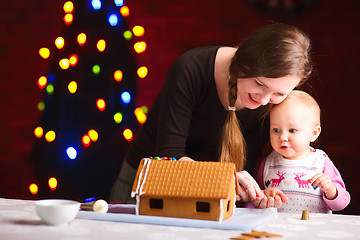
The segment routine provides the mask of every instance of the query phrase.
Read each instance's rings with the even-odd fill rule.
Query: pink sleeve
[[[266,158],[262,161],[261,165],[260,165],[256,175],[256,180],[259,185],[260,189],[264,190],[265,189],[263,176],[264,174],[264,170],[266,159]]]
[[[350,202],[350,195],[348,191],[346,191],[345,185],[338,170],[330,159],[326,158],[325,160],[323,173],[327,174],[335,185],[337,189],[338,193],[338,195],[335,199],[331,200],[327,199],[323,194],[323,198],[326,205],[333,211],[339,211],[344,209]]]

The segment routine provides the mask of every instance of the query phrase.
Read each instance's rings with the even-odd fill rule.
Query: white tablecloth
[[[77,218],[67,226],[52,226],[44,225],[36,213],[33,201],[26,200],[0,199],[0,240],[18,240],[34,239],[39,240],[43,239],[62,240],[81,240],[104,239],[108,240],[139,239],[144,240],[148,239],[165,240],[215,239],[213,240],[229,239],[232,237],[240,236],[243,231],[237,230],[222,230],[202,228],[182,227],[129,223],[81,219]],[[343,215],[331,214],[310,214],[310,221],[300,220],[301,216],[297,214],[280,213],[270,221],[256,228],[255,230],[284,235],[281,239],[299,239],[303,240],[322,239],[360,239],[360,216]]]

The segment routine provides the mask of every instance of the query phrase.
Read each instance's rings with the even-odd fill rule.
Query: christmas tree
[[[64,14],[64,28],[62,33],[54,40],[55,44],[43,47],[39,51],[40,57],[50,62],[49,72],[38,77],[37,84],[44,93],[44,100],[37,105],[42,112],[42,116],[34,131],[35,141],[31,160],[34,165],[36,173],[36,178],[29,188],[31,193],[41,198],[51,197],[84,199],[89,197],[108,198],[112,185],[116,178],[128,146],[137,130],[146,120],[146,107],[137,108],[135,102],[136,94],[136,83],[138,78],[144,78],[147,74],[147,67],[137,67],[136,54],[142,54],[146,49],[146,43],[140,39],[144,34],[144,28],[138,25],[129,27],[126,21],[130,13],[129,8],[125,6],[122,0],[74,0],[65,2],[63,6]]]

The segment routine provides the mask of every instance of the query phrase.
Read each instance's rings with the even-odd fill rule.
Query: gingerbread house
[[[159,160],[155,160],[151,158],[143,158],[140,163],[133,186],[132,193],[132,197],[136,197],[136,214],[197,219],[221,221],[231,217],[235,209],[235,201],[238,188],[235,164],[227,162],[198,162]]]

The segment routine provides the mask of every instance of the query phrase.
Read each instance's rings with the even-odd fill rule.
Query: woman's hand
[[[257,198],[253,201],[252,202],[255,207],[263,209],[266,208],[272,207],[276,208],[280,208],[282,204],[283,203],[287,203],[288,201],[288,199],[286,195],[280,190],[276,188],[268,188],[263,191],[263,192],[266,196],[261,198]]]
[[[251,201],[253,201],[252,202],[258,198],[262,199],[262,198],[266,197],[265,195],[255,180],[247,171],[243,170],[244,171],[237,172],[237,176],[239,185],[239,195],[240,199],[236,199],[244,202]]]

